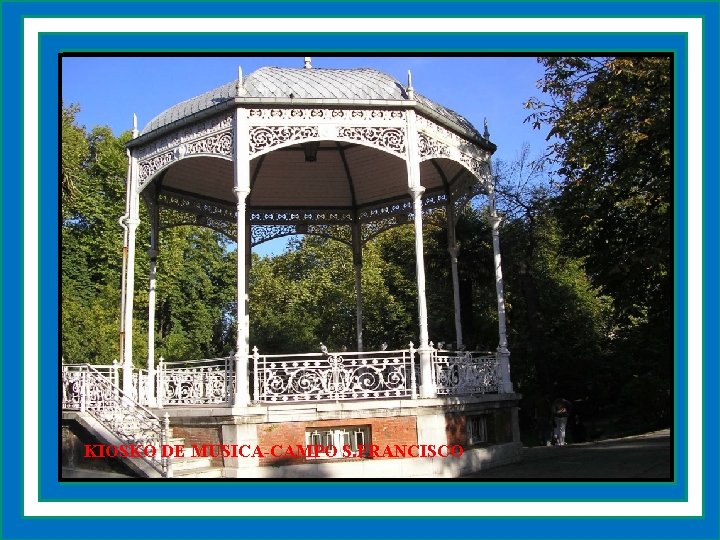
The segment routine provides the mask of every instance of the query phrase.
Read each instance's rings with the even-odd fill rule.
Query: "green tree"
[[[562,229],[565,245],[584,260],[593,284],[613,299],[614,326],[609,333],[615,394],[607,398],[623,404],[629,415],[645,414],[648,420],[666,422],[670,416],[673,346],[672,269],[672,64],[669,57],[638,57],[584,58],[566,57],[540,58],[546,70],[540,86],[549,101],[533,99],[526,104],[533,111],[529,119],[535,126],[550,125],[550,152],[547,159],[555,166],[559,193],[554,202],[554,213]]]
[[[61,184],[60,188],[63,213],[62,211],[61,219],[65,219],[65,211],[69,209],[69,205],[76,193],[78,184],[82,184],[86,173],[85,167],[89,159],[89,147],[84,128],[75,125],[75,119],[79,109],[78,105],[62,106],[61,115]]]
[[[226,355],[234,346],[233,326],[235,322],[236,252],[230,251],[227,243],[220,234],[206,228],[186,226],[162,230],[157,264],[156,315],[156,354],[164,356],[166,360],[186,360]],[[139,317],[147,313],[147,293],[143,290]],[[147,283],[147,273],[142,277]]]
[[[595,390],[592,385],[596,378],[596,366],[602,364],[607,338],[611,299],[601,294],[598,288],[593,286],[585,271],[583,261],[565,252],[558,224],[550,213],[531,223],[518,221],[508,224],[504,231],[508,248],[505,267],[508,277],[508,300],[512,308],[509,318],[512,334],[514,367],[522,360],[525,365],[522,370],[514,369],[519,387],[551,394],[561,392],[572,398],[586,398]]]
[[[536,111],[530,117],[535,125],[549,124],[553,162],[558,166],[556,178],[562,190],[557,200],[557,212],[565,233],[577,252],[587,257],[587,264],[596,281],[617,300],[616,309],[623,325],[633,318],[648,316],[648,310],[661,312],[666,316],[672,289],[670,280],[672,224],[670,204],[672,196],[672,144],[671,61],[665,57],[577,58],[541,58],[546,70],[541,89],[551,98],[550,104],[532,100],[527,104]]]
[[[294,258],[292,253],[286,253],[277,257],[260,257],[254,254],[250,278],[249,299],[250,321],[250,346],[257,346],[261,352],[272,354],[291,352],[316,352],[318,345],[318,339],[314,332],[318,324],[310,292],[300,274],[291,275],[285,272],[283,266],[285,259]]]
[[[305,351],[316,352],[321,341],[331,349],[356,349],[356,302],[353,263],[351,249],[342,243],[314,236],[307,236],[292,243],[286,253],[273,257],[253,257],[250,292],[251,343],[264,352],[276,353]],[[397,299],[388,285],[388,276],[397,276],[392,272],[384,272],[389,269],[375,243],[369,243],[364,247],[362,277],[364,323],[363,328],[364,348],[378,348],[383,341],[394,347],[405,347],[415,333],[410,328],[411,319],[407,305]]]
[[[62,300],[62,356],[69,362],[109,363],[118,358],[122,251],[122,231],[117,220],[124,214],[127,161],[125,145],[131,135],[126,132],[116,138],[108,127],[95,127],[89,133],[75,122],[78,106],[62,108],[62,257],[61,266]],[[157,275],[156,352],[169,360],[197,358],[226,354],[231,349],[235,282],[235,254],[219,234],[207,229],[184,227],[161,231]],[[133,359],[136,365],[144,367],[147,356],[148,260],[143,255],[149,247],[149,229],[146,208],[141,204],[141,224],[137,231],[133,339]]]
[[[61,262],[62,354],[66,361],[77,362],[109,363],[118,357],[119,335],[119,286],[121,257],[121,236],[117,220],[124,210],[124,184],[125,166],[122,158],[125,154],[123,145],[129,134],[116,139],[107,128],[95,128],[90,134],[74,122],[79,107],[73,106],[62,109],[62,140],[61,167],[62,189],[62,258]],[[140,343],[140,333],[136,330],[135,341]]]

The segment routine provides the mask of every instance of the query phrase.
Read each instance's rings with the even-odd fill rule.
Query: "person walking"
[[[557,398],[552,405],[552,413],[554,420],[554,426],[555,428],[554,435],[558,445],[566,445],[565,438],[567,424],[571,406],[570,402],[562,398]]]

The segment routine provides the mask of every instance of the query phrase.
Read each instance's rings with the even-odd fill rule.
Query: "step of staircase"
[[[174,474],[180,471],[184,471],[198,469],[207,467],[211,467],[211,457],[184,457],[182,458],[173,458],[172,461],[173,472]]]
[[[223,476],[223,469],[212,465],[210,457],[193,456],[189,454],[183,457],[172,457],[172,463],[173,477],[188,478],[217,478]],[[174,436],[173,429],[171,426],[168,430],[168,440],[166,444],[174,446],[185,446],[185,438]],[[186,448],[186,453],[191,450]]]
[[[198,478],[224,478],[224,472],[222,467],[209,466],[206,467],[191,469],[177,471],[173,468],[173,478],[177,479]]]
[[[224,478],[224,468],[211,464],[211,457],[206,457],[187,455],[185,457],[172,459],[173,478],[187,479],[190,478]],[[185,439],[181,437],[175,437],[171,426],[168,430],[168,440],[167,444],[175,446],[180,445],[185,446]],[[186,452],[190,452],[190,449],[186,448]]]

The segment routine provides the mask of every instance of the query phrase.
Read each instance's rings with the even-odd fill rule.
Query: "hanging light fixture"
[[[312,142],[307,142],[302,145],[303,150],[305,155],[305,162],[315,162],[317,159],[317,153],[320,143],[317,141],[310,141]]]

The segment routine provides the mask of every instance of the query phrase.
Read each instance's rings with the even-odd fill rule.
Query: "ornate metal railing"
[[[252,402],[259,403],[321,401],[384,398],[417,398],[421,370],[416,348],[411,343],[409,349],[388,351],[362,352],[332,352],[311,354],[260,355],[256,348],[249,359],[248,374]],[[186,406],[232,405],[235,391],[235,357],[166,362],[161,357],[154,377],[145,370],[133,371],[130,398],[139,403],[157,407]],[[497,357],[495,353],[455,351],[431,348],[431,372],[438,395],[468,395],[500,392],[501,383]],[[119,364],[91,368],[100,376],[104,376],[112,387],[118,390]],[[79,397],[71,392],[67,394],[66,408],[76,408],[80,405],[71,401]],[[63,366],[65,380],[74,377],[73,366]]]
[[[234,357],[184,361],[164,362],[161,357],[158,365],[157,378],[157,394],[158,406],[227,404],[231,403],[234,392]]]
[[[151,447],[156,450],[150,458],[144,452],[140,452],[141,458],[164,476],[172,476],[169,458],[161,456],[161,446],[167,443],[169,424],[167,416],[163,421],[131,397],[126,394],[105,375],[89,364],[62,365],[63,409],[88,413],[126,445],[144,448]]]
[[[375,352],[348,352],[321,354],[261,355],[254,348],[254,394],[256,401],[269,402],[344,400],[371,398],[417,398],[417,384],[415,372],[415,351],[411,349]]]
[[[132,377],[132,385],[133,399],[144,405],[148,405],[147,400],[147,394],[148,374],[147,370],[141,369],[133,370]]]
[[[476,352],[456,352],[434,349],[432,356],[432,371],[438,395],[463,395],[481,393],[497,393],[499,388],[499,374],[497,357],[494,353]]]
[[[93,369],[102,375],[106,377],[117,386],[119,386],[119,379],[120,375],[121,365],[114,361],[112,365],[93,365]]]

